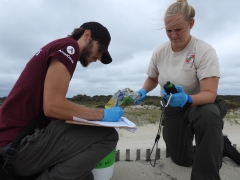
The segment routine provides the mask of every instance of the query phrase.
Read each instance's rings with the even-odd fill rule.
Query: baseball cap
[[[112,59],[108,51],[108,47],[110,43],[111,39],[110,34],[106,27],[105,27],[101,24],[97,22],[86,22],[80,26],[80,28],[89,29],[93,35],[98,41],[103,51],[104,52],[102,56],[101,61],[104,64],[108,64],[112,62]]]

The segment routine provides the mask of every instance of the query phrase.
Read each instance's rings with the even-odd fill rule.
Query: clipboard
[[[74,116],[72,121],[68,120],[67,119],[66,123],[73,124],[83,125],[92,126],[110,127],[121,128],[127,130],[131,132],[135,132],[137,130],[137,126],[132,122],[126,118],[125,117],[121,117],[117,122],[112,122],[96,121],[91,121],[76,117],[75,118]]]

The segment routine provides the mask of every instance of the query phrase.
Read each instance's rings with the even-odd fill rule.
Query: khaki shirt
[[[187,94],[191,95],[196,94],[200,92],[200,83],[199,81],[205,78],[215,76],[220,78],[220,74],[218,58],[214,49],[208,44],[203,41],[196,38],[192,36],[190,41],[186,47],[182,51],[178,52],[172,51],[171,45],[170,41],[163,44],[158,47],[153,53],[149,66],[147,73],[148,76],[154,78],[158,77],[158,81],[162,89],[166,81],[171,81],[173,84],[182,86]]]

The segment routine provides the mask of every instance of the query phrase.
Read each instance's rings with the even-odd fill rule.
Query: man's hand
[[[192,103],[192,99],[189,95],[185,94],[184,89],[180,86],[175,86],[178,91],[177,93],[173,93],[170,101],[169,104],[172,107],[183,107],[187,102]],[[164,90],[162,90],[162,94],[166,97],[163,97],[167,100],[165,101],[168,101],[170,97],[170,95],[167,95],[166,91]]]
[[[117,121],[123,116],[124,112],[122,108],[120,107],[111,107],[113,108],[105,109],[104,112],[104,116],[102,120],[102,121],[109,122],[115,122]]]
[[[136,92],[140,95],[140,99],[137,101],[133,103],[137,105],[138,104],[139,104],[144,101],[145,97],[146,97],[147,91],[145,89],[141,89],[138,91]]]

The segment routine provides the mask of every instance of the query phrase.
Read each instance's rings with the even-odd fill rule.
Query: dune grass
[[[153,106],[156,108],[150,108],[150,106],[146,105],[144,105],[144,108],[134,108],[134,106],[132,107],[126,107],[124,110],[124,117],[126,117],[127,118],[138,126],[143,126],[147,124],[159,124],[162,111],[157,106]],[[233,124],[239,124],[240,126],[240,109],[236,109],[232,110],[229,110],[227,114],[223,120],[226,121],[227,121]],[[85,104],[86,106],[91,107],[99,108],[104,109],[104,105],[100,106],[94,106],[91,104]]]
[[[125,111],[124,116],[133,122],[138,126],[142,126],[146,124],[154,124],[159,123],[161,114],[161,110],[151,109],[135,109],[129,108],[129,109]]]
[[[148,124],[158,124],[160,121],[160,119],[162,111],[159,109],[141,109],[127,108],[125,111],[124,116],[133,122],[138,126],[142,126]],[[227,121],[233,124],[239,124],[240,126],[240,116],[239,112],[240,110],[234,110],[236,111],[232,111],[232,113],[227,113],[223,120],[226,121]]]

